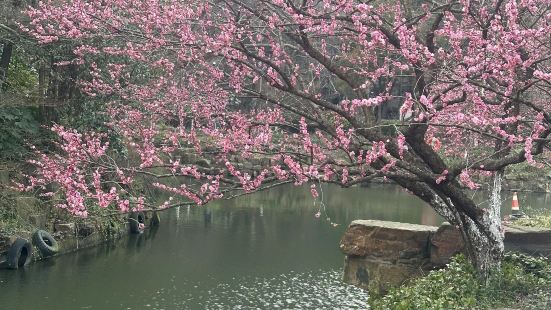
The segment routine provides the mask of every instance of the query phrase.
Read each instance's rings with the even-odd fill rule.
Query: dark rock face
[[[74,234],[75,232],[75,224],[73,223],[56,223],[55,225],[54,223],[54,228],[55,232],[59,232],[65,234]]]
[[[367,290],[374,290],[380,293],[386,293],[391,287],[403,284],[406,280],[423,275],[428,270],[418,267],[423,265],[411,264],[393,264],[391,262],[362,257],[353,257],[347,256],[345,260],[344,281]]]
[[[96,227],[93,224],[89,223],[80,223],[77,227],[78,236],[82,238],[83,238],[87,237],[91,235],[96,231]]]

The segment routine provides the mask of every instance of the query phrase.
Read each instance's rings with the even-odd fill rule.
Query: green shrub
[[[37,90],[38,78],[38,73],[32,65],[29,65],[29,60],[22,56],[25,51],[18,49],[13,54],[8,70],[6,83],[3,86],[3,90],[0,92],[4,91],[10,94],[16,94],[19,96],[27,97]]]
[[[107,104],[103,99],[83,98],[79,98],[69,104],[57,109],[61,116],[59,122],[63,125],[81,132],[92,132],[106,134],[109,140],[109,150],[115,152],[117,156],[124,157],[128,155],[121,136],[110,126],[106,124],[110,121],[107,111],[106,113]]]
[[[524,296],[531,296],[529,305],[534,305],[532,294],[540,303],[542,308],[532,308],[536,309],[545,309],[551,305],[546,299],[548,297],[547,293],[551,288],[551,263],[545,258],[536,258],[521,254],[507,254],[503,261],[501,270],[495,272],[490,278],[486,286],[477,275],[475,270],[464,256],[455,257],[447,268],[430,272],[426,277],[412,280],[408,284],[393,289],[386,295],[382,297],[372,296],[369,301],[371,309],[391,309],[396,310],[419,309],[487,309],[522,302]]]
[[[22,159],[29,150],[29,144],[35,142],[39,135],[40,131],[40,125],[37,119],[37,109],[33,107],[5,106],[0,106],[0,158],[13,159]]]

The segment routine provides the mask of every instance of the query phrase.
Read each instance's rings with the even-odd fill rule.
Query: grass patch
[[[551,230],[551,210],[543,210],[541,211],[537,211],[536,213],[532,212],[533,214],[527,217],[518,219],[511,223],[515,225],[535,227],[550,228]]]
[[[501,270],[494,273],[486,286],[478,277],[475,270],[464,256],[456,256],[446,268],[431,272],[425,277],[411,280],[408,284],[392,289],[386,296],[373,296],[369,298],[370,309],[391,309],[395,310],[418,309],[494,309],[498,307],[515,305],[519,309],[551,309],[551,262],[544,258],[536,258],[522,254],[507,253],[503,261]]]

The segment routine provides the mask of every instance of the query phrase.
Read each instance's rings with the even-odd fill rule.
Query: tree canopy
[[[22,29],[43,43],[71,40],[75,45],[74,57],[58,65],[88,65],[91,72],[81,77],[80,86],[84,94],[107,101],[108,125],[112,133],[120,136],[137,161],[115,159],[110,153],[106,133],[81,132],[55,125],[53,129],[60,137],[59,154],[40,154],[35,162],[40,171],[22,189],[56,183],[66,200],[58,206],[80,216],[86,216],[90,201],[125,211],[151,207],[143,193],[131,192],[131,185],[139,174],[154,178],[152,185],[182,199],[167,201],[161,208],[184,203],[202,204],[241,191],[250,192],[284,183],[309,184],[315,199],[321,182],[335,183],[348,187],[380,176],[392,180],[431,205],[440,214],[460,228],[471,245],[471,257],[482,271],[503,253],[501,225],[499,219],[499,191],[494,192],[490,211],[475,203],[465,188],[478,188],[474,175],[494,176],[496,189],[500,187],[500,175],[507,166],[525,162],[543,166],[551,132],[551,81],[550,60],[551,13],[549,0],[372,1],[252,0],[200,1],[111,0],[93,1],[46,1],[27,11],[31,22]],[[399,106],[399,119],[382,119],[380,110],[391,105]]]

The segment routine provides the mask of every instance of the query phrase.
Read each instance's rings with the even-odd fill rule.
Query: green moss
[[[536,258],[521,254],[507,254],[502,264],[502,268],[493,274],[486,285],[480,280],[471,264],[462,255],[454,258],[447,268],[431,272],[425,277],[413,280],[407,284],[391,290],[385,297],[372,296],[369,301],[371,309],[392,309],[397,310],[422,309],[492,309],[497,307],[515,304],[524,309],[548,309],[551,305],[548,293],[551,289],[551,262],[543,258]],[[530,295],[529,302],[523,305],[523,300],[527,300]]]

